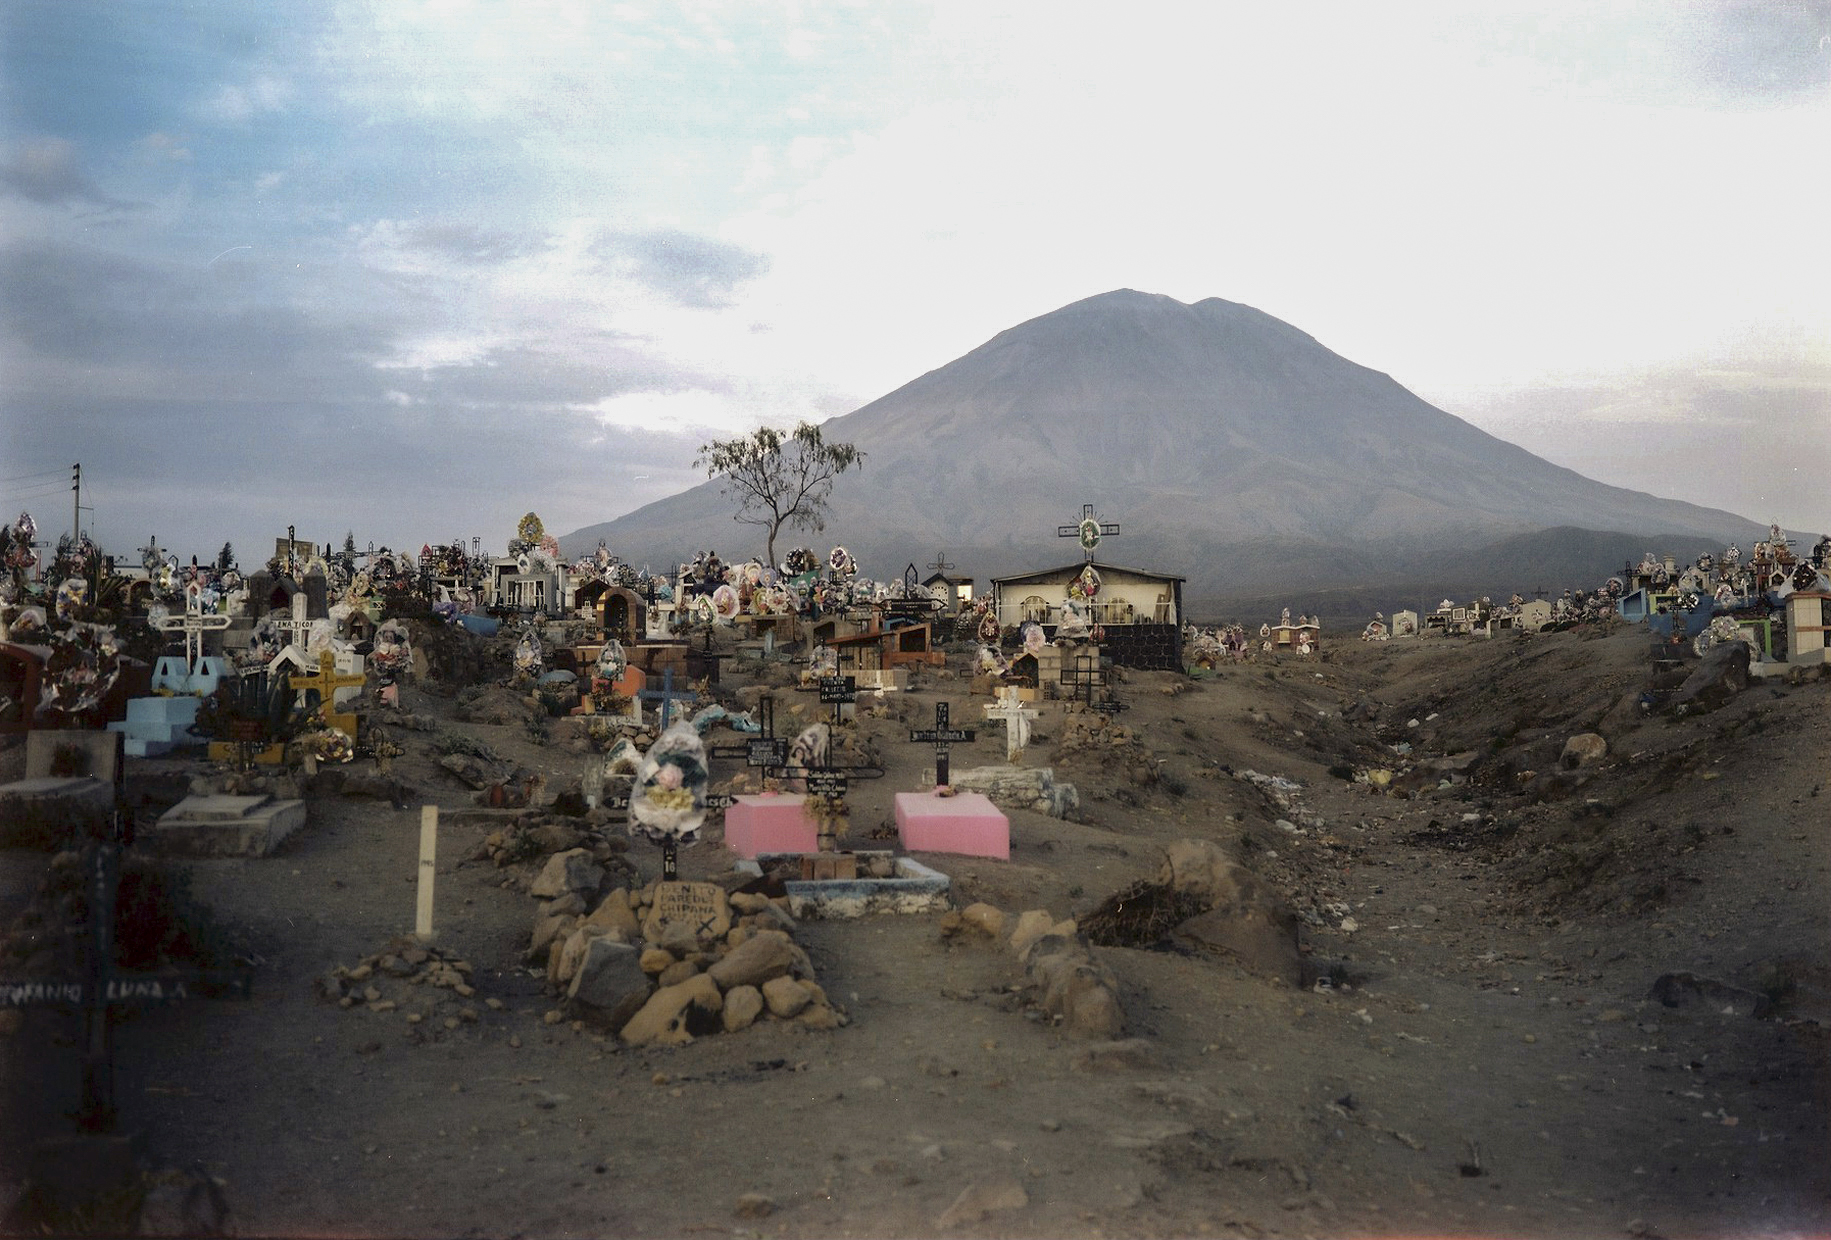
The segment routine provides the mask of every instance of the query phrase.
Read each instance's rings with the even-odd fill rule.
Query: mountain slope
[[[830,438],[853,442],[868,454],[863,472],[839,480],[826,535],[789,536],[812,544],[844,540],[874,575],[888,576],[909,559],[924,565],[943,546],[962,571],[981,576],[1073,558],[1073,544],[1054,541],[1055,526],[1076,519],[1084,501],[1124,529],[1101,557],[1185,573],[1191,597],[1221,597],[1376,579],[1393,571],[1429,578],[1434,561],[1560,525],[1650,539],[1749,540],[1759,527],[1730,514],[1601,484],[1506,443],[1416,397],[1388,376],[1341,358],[1301,330],[1247,306],[1212,298],[1189,306],[1165,296],[1120,290],[1089,298],[1009,329],[964,356],[823,427]],[[605,541],[629,559],[665,562],[709,545],[731,559],[761,549],[754,527],[737,526],[716,481],[561,539],[569,555]],[[1535,570],[1553,571],[1540,547]]]

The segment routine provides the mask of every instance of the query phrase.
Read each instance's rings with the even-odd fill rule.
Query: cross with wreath
[[[1095,551],[1103,537],[1120,535],[1121,531],[1117,523],[1102,522],[1096,517],[1093,504],[1083,504],[1083,515],[1078,524],[1058,526],[1058,537],[1073,537],[1077,539],[1084,553],[1085,562],[1092,563]]]

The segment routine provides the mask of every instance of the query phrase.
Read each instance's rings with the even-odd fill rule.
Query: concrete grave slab
[[[267,796],[190,796],[161,817],[156,827],[142,835],[141,842],[166,855],[196,857],[260,857],[268,855],[307,819],[304,800],[275,800]]]

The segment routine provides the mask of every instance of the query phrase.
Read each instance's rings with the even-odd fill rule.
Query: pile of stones
[[[599,811],[580,819],[533,810],[516,818],[513,823],[489,832],[478,849],[467,860],[488,861],[499,868],[548,857],[555,854],[583,850],[609,875],[620,876],[626,883],[638,877],[635,867],[625,856],[631,842],[626,837],[605,832],[598,820]]]
[[[805,1029],[831,1030],[848,1022],[818,984],[810,960],[792,937],[797,924],[786,910],[787,901],[701,883],[606,887],[606,872],[585,848],[554,854],[529,890],[539,902],[527,952],[528,964],[545,967],[549,984],[563,997],[565,1017],[618,1036],[626,1046],[679,1045],[710,1033],[735,1032],[761,1020],[786,1021]],[[694,906],[690,916],[681,916],[667,897],[689,892]]]
[[[390,941],[381,951],[361,958],[354,967],[337,966],[316,980],[315,988],[320,998],[346,1009],[361,1008],[373,1013],[401,1012],[407,1024],[455,1030],[464,1024],[478,1023],[479,1017],[471,963],[452,953],[405,936]],[[482,999],[481,1005],[497,1011],[504,1006],[500,999]]]
[[[943,937],[977,937],[1003,943],[1024,968],[1031,1000],[1052,1022],[1073,1036],[1113,1041],[1123,1036],[1124,1016],[1118,995],[1118,981],[1109,969],[1096,959],[1074,919],[1057,920],[1045,909],[1027,910],[1012,923],[1004,911],[988,903],[976,903],[941,918]]]

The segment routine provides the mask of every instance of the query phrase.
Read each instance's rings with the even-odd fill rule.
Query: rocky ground
[[[443,760],[467,755],[545,803],[577,783],[591,746],[558,720],[539,738],[510,693],[469,701],[409,687],[391,734],[404,750],[386,780],[352,766],[309,787],[311,819],[274,857],[174,864],[181,895],[255,959],[254,997],[138,1012],[116,1028],[122,1124],[154,1162],[192,1176],[191,1200],[146,1227],[180,1230],[220,1216],[247,1235],[1318,1235],[1415,1233],[1667,1236],[1825,1233],[1831,1226],[1831,989],[1824,786],[1831,762],[1831,680],[1711,690],[1673,714],[1679,672],[1657,676],[1643,632],[1341,645],[1314,659],[1227,666],[1201,678],[1130,673],[1116,730],[1047,701],[1022,767],[1049,767],[1080,794],[1070,819],[1013,808],[1010,861],[922,854],[952,878],[956,912],[788,925],[806,997],[739,1023],[673,1021],[672,1045],[631,1045],[580,1019],[528,948],[539,904],[530,892],[552,853],[579,847],[602,871],[586,907],[612,889],[640,895],[660,870],[654,846],[615,839],[593,820],[534,819],[547,833],[515,849]],[[79,1078],[73,1019],[39,1009],[1,1038],[10,1122],[0,1140],[0,1199],[19,1199],[35,1142],[67,1130]],[[892,834],[892,793],[921,786],[932,751],[904,739],[948,700],[957,726],[981,715],[963,674],[924,672],[910,693],[866,702],[859,727],[887,774],[853,786],[852,843]],[[1122,1028],[1067,1012],[1009,936],[1046,923],[1085,974],[1110,981]],[[443,806],[435,952],[410,961],[421,804]],[[1151,885],[1185,839],[1218,845],[1225,874],[1186,907]],[[0,854],[0,915],[11,925],[45,875],[46,853]],[[748,684],[786,681],[786,670],[732,659],[720,691],[738,708]],[[681,855],[685,877],[718,879],[729,867],[718,835]],[[767,899],[731,907],[737,939],[779,932]],[[1003,760],[1001,726],[954,751],[955,771]],[[203,766],[151,761],[135,772],[180,786]],[[691,959],[682,946],[665,965],[688,979],[733,942]],[[743,985],[727,977],[702,1002],[728,999]],[[805,719],[820,708],[783,688]]]

